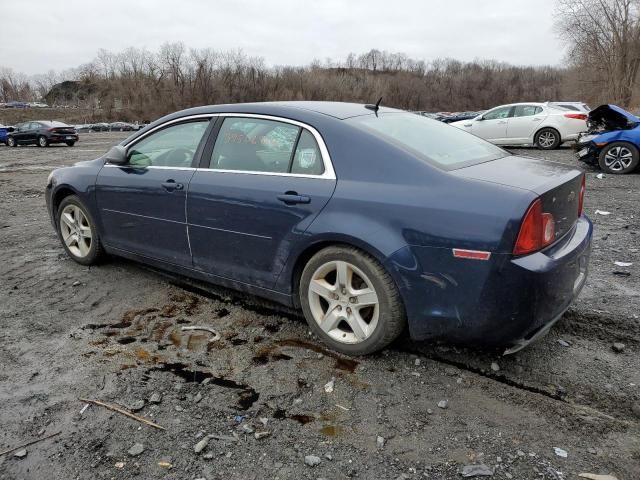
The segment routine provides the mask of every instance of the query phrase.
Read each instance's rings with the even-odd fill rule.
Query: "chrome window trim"
[[[120,168],[154,169],[163,170],[174,170],[193,171],[198,169],[194,167],[181,167],[161,166],[157,166],[149,165],[151,166],[131,165],[126,164],[124,165],[119,165],[106,163],[103,167]]]
[[[122,145],[128,150],[132,146],[142,140],[149,135],[159,130],[175,123],[180,123],[185,121],[201,119],[210,119],[214,117],[218,116],[218,114],[201,114],[197,115],[193,115],[184,117],[177,118],[163,123],[159,125],[137,137],[128,143]]]

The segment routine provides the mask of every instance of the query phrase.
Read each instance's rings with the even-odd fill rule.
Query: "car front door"
[[[201,165],[190,182],[187,203],[187,213],[194,268],[224,278],[265,288],[273,288],[294,244],[328,201],[334,191],[336,180],[327,149],[317,131],[305,125],[290,120],[259,116],[241,116],[225,115],[219,120],[218,133],[202,155]]]
[[[191,266],[191,255],[187,233],[185,209],[186,195],[189,182],[195,171],[194,163],[198,159],[206,138],[205,134],[210,122],[209,116],[176,121],[151,131],[127,146],[127,163],[123,165],[105,165],[99,173],[96,184],[96,195],[102,226],[103,241],[106,246],[181,266]]]
[[[487,140],[493,143],[499,144],[507,142],[507,131],[508,119],[512,113],[514,107],[506,106],[493,109],[472,121],[471,131],[474,135]]]
[[[533,138],[534,134],[548,115],[541,106],[531,105],[516,105],[513,116],[508,119],[507,134],[510,140],[516,143],[533,143]]]

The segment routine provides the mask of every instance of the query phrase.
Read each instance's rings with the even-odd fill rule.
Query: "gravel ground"
[[[67,259],[49,223],[42,193],[50,169],[99,156],[124,134],[83,134],[75,148],[0,147],[0,421],[0,451],[59,432],[57,436],[26,447],[26,456],[0,455],[0,479],[90,478],[243,479],[279,478],[458,479],[467,465],[485,464],[497,479],[573,479],[583,472],[614,475],[620,480],[640,479],[640,310],[640,198],[640,175],[595,177],[598,171],[587,170],[586,211],[596,225],[590,275],[580,298],[545,339],[515,355],[501,358],[500,352],[463,349],[445,345],[416,344],[403,339],[378,355],[347,360],[321,347],[298,316],[237,294],[172,277],[115,257],[100,267],[84,268]],[[166,428],[159,430],[95,405],[86,408],[82,397],[119,404]],[[546,153],[531,149],[514,149],[518,154],[542,157],[576,165],[569,148]],[[214,327],[223,338],[211,344],[209,332],[180,330],[189,324]],[[634,262],[631,267],[616,267],[614,261]],[[609,216],[595,215],[596,209],[612,212]],[[333,392],[324,390],[334,380]],[[565,450],[566,459],[553,448]],[[614,343],[625,344],[615,352]]]

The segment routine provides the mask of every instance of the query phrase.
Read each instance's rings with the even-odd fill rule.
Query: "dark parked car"
[[[114,122],[110,124],[109,125],[109,131],[118,131],[122,132],[127,131],[133,131],[139,129],[134,125],[129,123],[123,122]]]
[[[451,115],[452,116],[444,117],[439,120],[445,123],[449,123],[466,120],[473,119],[485,112],[483,111],[470,111],[466,112],[458,112]]]
[[[594,165],[599,165],[604,172],[615,174],[623,174],[632,172],[637,168],[640,162],[640,118],[615,105],[601,105],[590,112],[587,121],[588,131],[579,137],[576,144],[578,151],[577,156],[579,160]]]
[[[10,126],[5,126],[1,124],[0,125],[0,143],[6,144],[7,140],[8,134],[14,130],[14,127]]]
[[[64,143],[72,148],[78,140],[78,136],[75,128],[62,122],[52,121],[34,121],[17,124],[14,131],[8,134],[7,141],[7,145],[13,147],[20,145],[26,145],[33,144],[44,147],[57,143]]]
[[[576,298],[586,279],[593,225],[583,214],[584,174],[565,165],[519,157],[461,130],[412,113],[377,106],[323,102],[286,102],[198,107],[168,115],[129,137],[102,157],[53,171],[46,186],[46,200],[52,222],[68,255],[83,266],[98,262],[106,251],[177,273],[259,295],[302,310],[311,329],[335,350],[348,354],[365,354],[385,347],[407,327],[413,339],[442,339],[479,345],[501,345],[514,352],[544,334]]]

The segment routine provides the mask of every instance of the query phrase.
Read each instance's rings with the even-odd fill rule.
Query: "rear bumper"
[[[78,140],[78,135],[76,134],[53,134],[48,137],[49,142],[52,143],[56,143],[77,142]]]
[[[411,337],[418,340],[435,339],[479,346],[515,346],[529,343],[561,316],[576,298],[586,280],[593,228],[591,222],[583,216],[566,236],[544,251],[516,258],[509,254],[493,254],[488,262],[453,258],[450,249],[421,247],[406,247],[388,259],[387,266],[393,273],[405,303]]]

